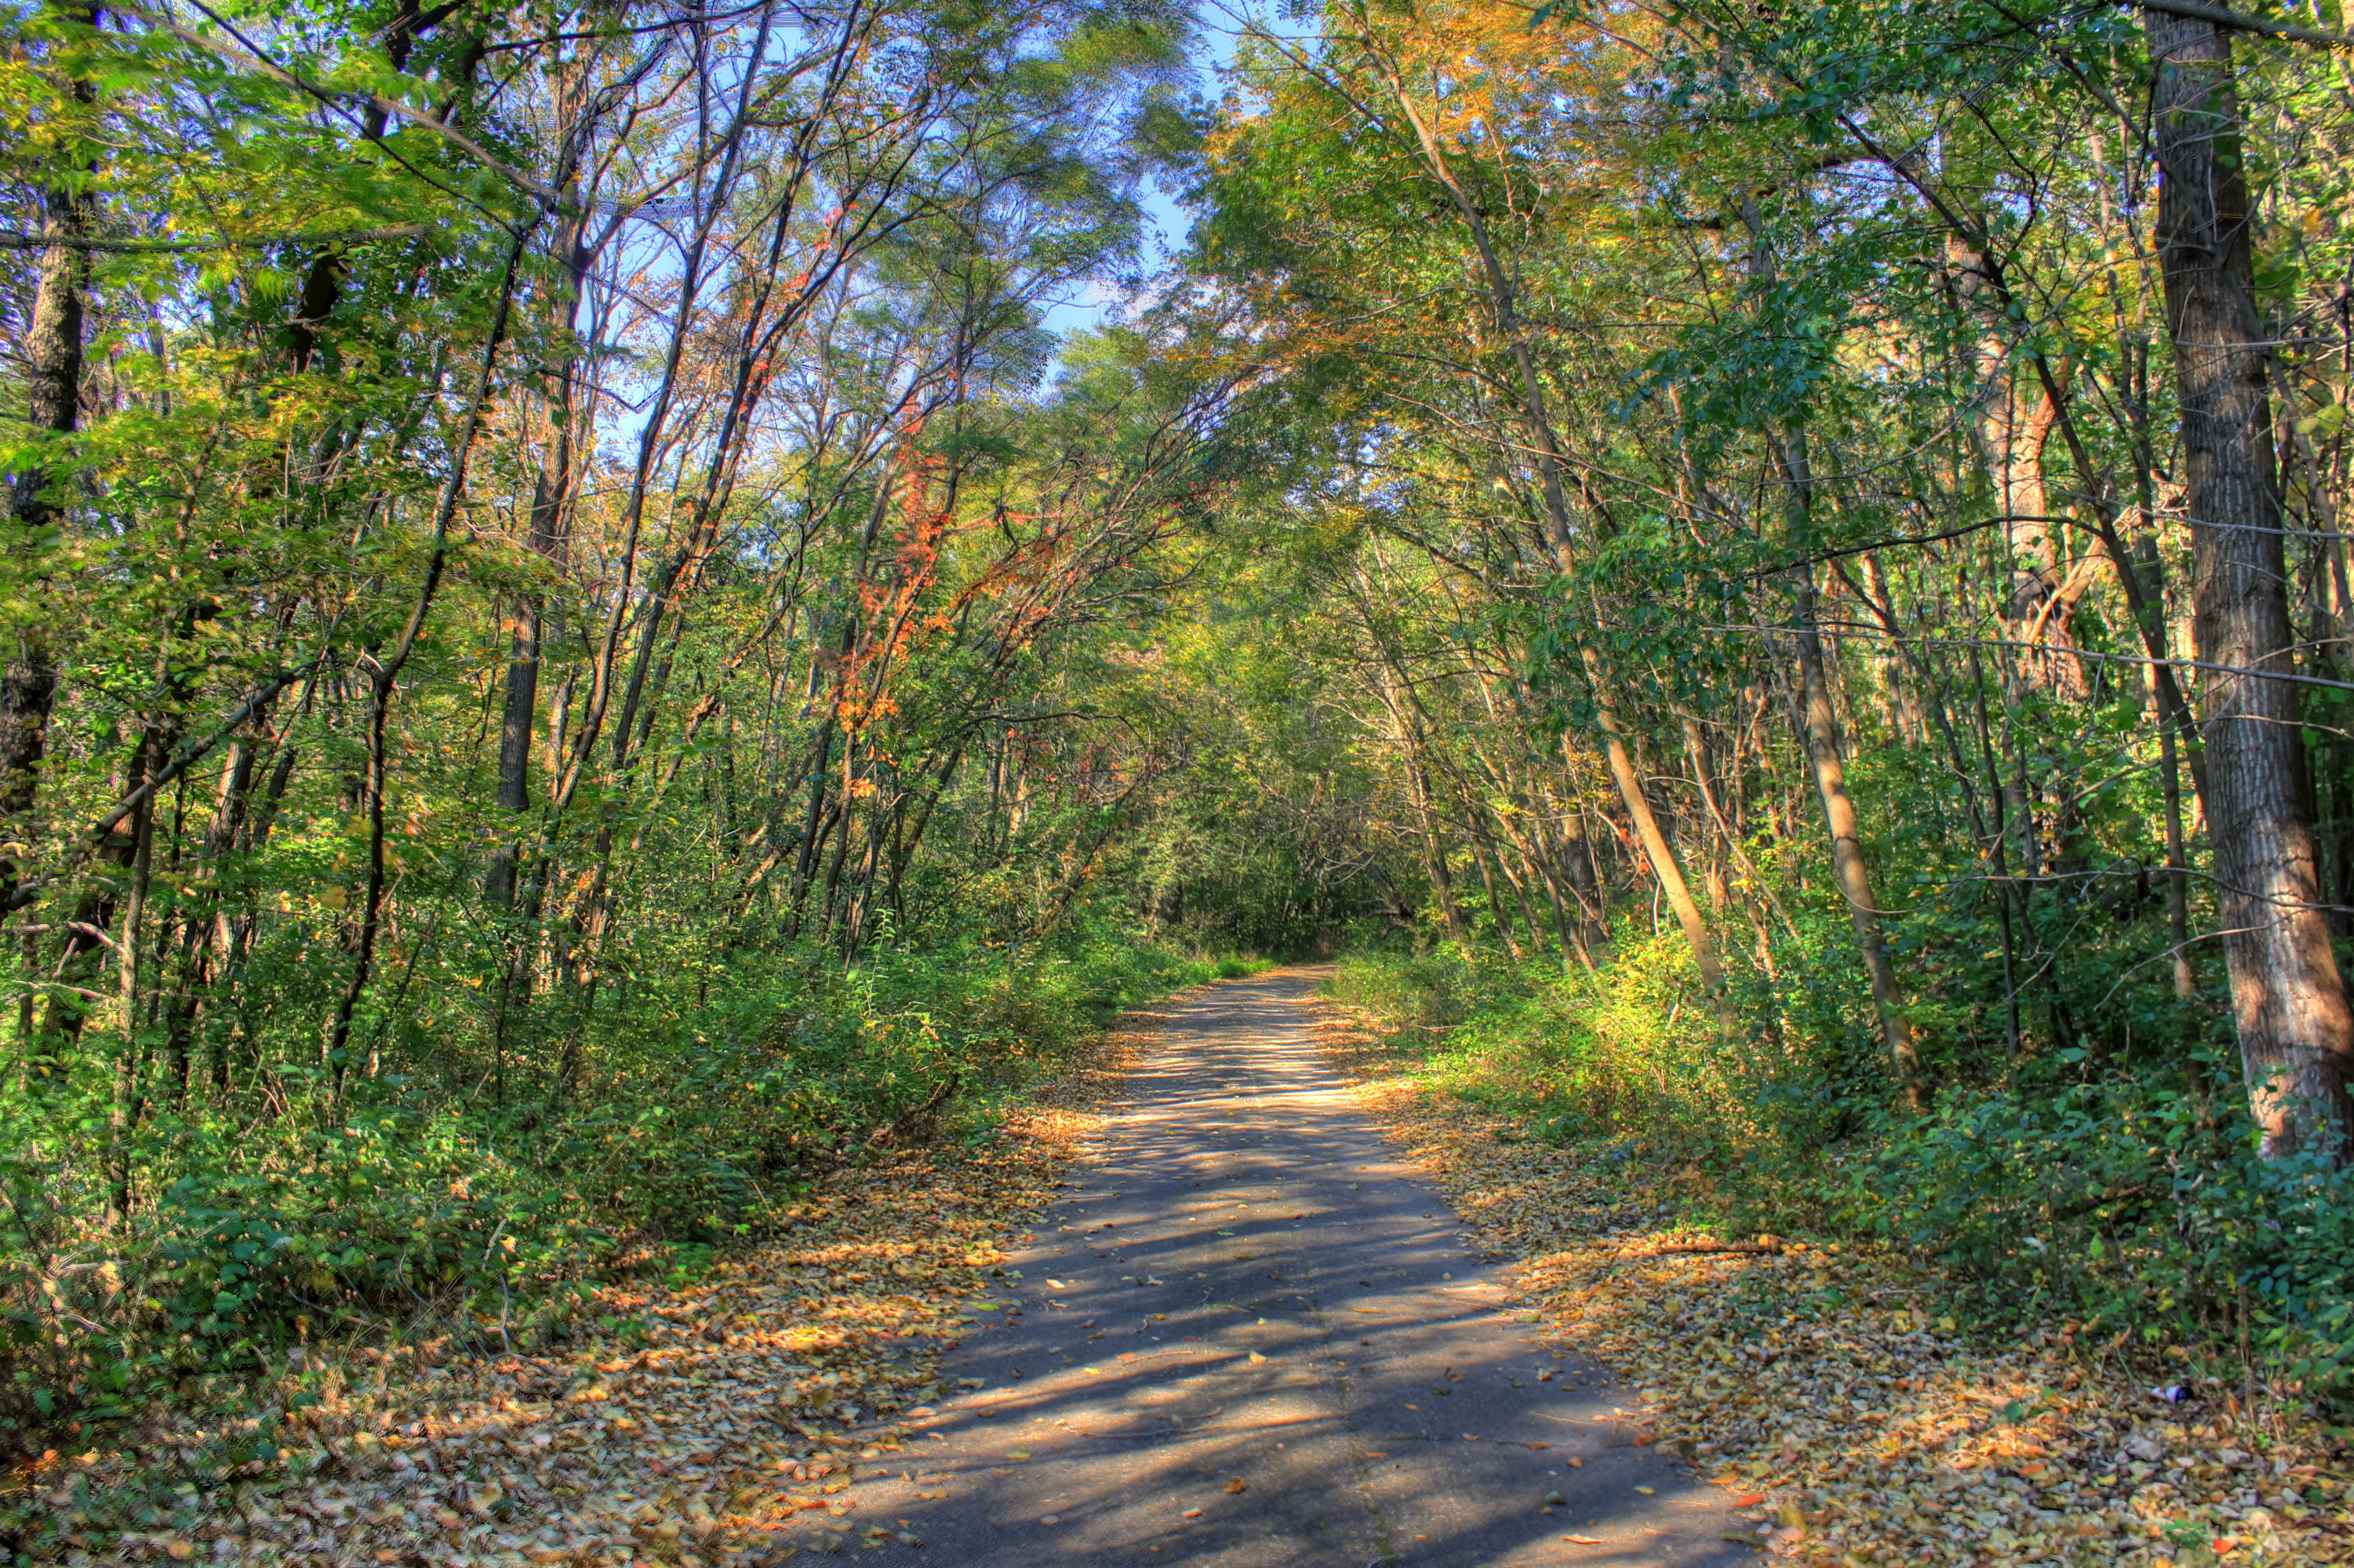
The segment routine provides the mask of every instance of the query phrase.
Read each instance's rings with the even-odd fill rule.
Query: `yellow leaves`
[[[1886,1256],[1782,1240],[1776,1252],[1667,1249],[1715,1246],[1712,1238],[1666,1226],[1626,1227],[1620,1204],[1624,1171],[1602,1170],[1567,1151],[1495,1140],[1493,1114],[1381,1080],[1362,1086],[1362,1101],[1437,1179],[1483,1245],[1522,1255],[1523,1295],[1579,1351],[1642,1374],[1640,1406],[1614,1417],[1685,1450],[1764,1533],[1728,1537],[1800,1563],[2119,1560],[2116,1538],[2233,1540],[2277,1562],[2354,1563],[2306,1492],[2344,1496],[2343,1466],[2285,1466],[2302,1501],[2274,1508],[2285,1481],[2249,1457],[2257,1446],[2248,1420],[2220,1395],[2200,1422],[2163,1421],[2144,1386],[2074,1358],[2058,1331],[1991,1349],[1959,1340],[1944,1279]],[[2285,1457],[2295,1440],[2273,1437]]]
[[[264,1494],[241,1506],[224,1489],[219,1523],[252,1542],[245,1561],[292,1560],[303,1537],[323,1531],[336,1562],[613,1562],[593,1541],[634,1542],[641,1561],[760,1562],[758,1531],[788,1519],[850,1510],[854,1486],[905,1430],[878,1425],[896,1410],[927,1416],[946,1389],[938,1357],[982,1271],[1005,1264],[1001,1245],[1045,1199],[1053,1165],[1086,1125],[1068,1110],[1031,1121],[1032,1137],[971,1159],[939,1165],[916,1154],[836,1176],[782,1216],[793,1246],[729,1257],[702,1278],[668,1285],[648,1278],[605,1287],[591,1311],[647,1338],[588,1337],[543,1353],[458,1358],[382,1385],[360,1377],[311,1415],[342,1467],[292,1482],[279,1508]],[[868,1429],[856,1454],[842,1435],[855,1423]],[[154,1550],[186,1562],[157,1536]]]

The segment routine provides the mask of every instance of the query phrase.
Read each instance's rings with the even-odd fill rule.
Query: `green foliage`
[[[2201,699],[2201,614],[2167,321],[2143,17],[2056,1],[1346,9],[1296,36],[1246,23],[1230,95],[1188,97],[1189,16],[1165,0],[917,0],[796,13],[789,48],[762,9],[681,23],[372,1],[164,25],[143,12],[19,6],[0,69],[0,225],[20,238],[1,319],[0,830],[1,1419],[19,1440],[323,1334],[392,1333],[416,1314],[510,1338],[563,1330],[567,1285],[615,1269],[693,1277],[815,1171],[885,1138],[990,1139],[998,1109],[1122,1006],[1351,942],[1337,990],[1431,1054],[1432,1079],[1564,1139],[1650,1151],[1728,1220],[1882,1237],[1962,1269],[1991,1318],[2058,1310],[2102,1331],[2237,1348],[2314,1388],[2342,1385],[2349,1319],[2346,1177],[2254,1158],[2214,960],[2218,813],[2144,683],[2155,659]],[[2324,874],[2298,919],[2354,906],[2354,776],[2346,651],[2348,148],[2336,57],[2233,42],[2273,405],[2254,440],[2278,448],[2280,670],[2311,684],[2296,793]],[[1177,277],[1141,305],[1143,179],[1180,173],[1199,218]],[[1118,323],[1058,342],[1058,308],[1125,296]]]
[[[2236,1380],[2252,1357],[2255,1367],[2343,1402],[2354,1381],[2354,1176],[2304,1159],[2263,1160],[2232,1059],[2203,1053],[2183,1075],[2112,1074],[2064,1088],[1946,1096],[1927,1119],[1888,1126],[1842,1149],[1831,1161],[1792,1165],[1783,1181],[1814,1183],[1805,1207],[1844,1234],[1880,1236],[1940,1258],[1971,1277],[1981,1314],[2002,1322],[2064,1319],[2146,1353],[2185,1343]]]
[[[1675,940],[1626,941],[1596,977],[1510,962],[1495,953],[1357,954],[1343,959],[1328,993],[1367,1012],[1418,1059],[1416,1072],[1430,1087],[1525,1122],[1532,1134],[1607,1156],[1641,1159],[1697,1223],[1889,1243],[1954,1271],[1963,1302],[1986,1324],[2033,1328],[2062,1320],[2132,1354],[2161,1358],[2178,1347],[2236,1383],[2249,1368],[2342,1402],[2354,1388],[2354,1175],[2308,1160],[2263,1160],[2232,1053],[2204,1047],[2179,1066],[2159,1053],[2069,1079],[2031,1075],[1949,1089],[1919,1118],[1891,1111],[1880,1079],[1836,1047],[1840,1019],[1787,1003],[1815,992],[1806,985],[1749,997],[1749,1033],[1725,1040],[1694,1001],[1689,958]]]
[[[990,1138],[998,1108],[1122,1009],[1217,971],[1120,918],[1125,844],[1173,751],[1167,711],[1122,689],[1128,658],[1219,487],[1203,451],[1225,384],[1169,369],[1185,327],[1125,328],[1063,347],[1043,323],[1059,300],[1119,285],[1138,257],[1141,174],[1189,157],[1181,7],[917,0],[799,13],[729,12],[696,34],[535,8],[371,4],[236,7],[185,26],[63,5],[17,11],[0,69],[0,228],[98,243],[17,250],[0,313],[0,618],[12,672],[0,693],[0,914],[12,955],[0,980],[0,1421],[10,1442],[126,1408],[186,1375],[247,1369],[308,1336],[404,1333],[414,1318],[512,1339],[562,1327],[567,1286],[615,1269],[702,1269],[811,1174],[886,1139]],[[26,426],[37,368],[80,394]]]
[[[98,1141],[74,1129],[102,1129],[110,1087],[105,1074],[58,1069],[0,1093],[0,1308],[7,1327],[0,1372],[0,1424],[22,1440],[60,1420],[126,1416],[158,1390],[192,1375],[245,1371],[314,1334],[398,1335],[419,1311],[470,1338],[562,1330],[567,1282],[638,1269],[684,1278],[708,1266],[717,1250],[762,1229],[813,1171],[859,1158],[870,1139],[987,1137],[1002,1102],[1055,1067],[1120,1011],[1249,962],[1197,959],[1135,942],[1116,927],[1079,921],[1048,942],[936,949],[875,948],[853,970],[806,949],[737,969],[660,1027],[659,996],[641,996],[638,1015],[602,1029],[571,1092],[503,1101],[433,1077],[389,1073],[349,1080],[339,1097],[323,1071],[273,1073],[269,1116],[199,1100],[151,1116],[127,1150],[135,1201],[127,1222],[103,1223],[111,1179]]]

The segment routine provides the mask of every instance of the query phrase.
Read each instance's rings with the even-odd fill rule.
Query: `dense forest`
[[[1443,1039],[1456,1086],[1555,1139],[1630,1150],[1722,1223],[1878,1241],[1956,1268],[1987,1321],[2052,1320],[2122,1354],[2189,1357],[2289,1402],[2338,1401],[2353,1377],[2354,597],[2340,514],[2354,458],[2354,41],[2336,4],[1935,0],[1309,5],[1261,16],[1150,0],[50,3],[0,7],[5,677],[0,685],[0,1284],[9,1441],[123,1411],[179,1381],[422,1312],[556,1326],[572,1283],[753,1234],[795,1185],[896,1139],[987,1140],[999,1106],[1119,1010],[1246,960],[1341,956],[1337,995]]]

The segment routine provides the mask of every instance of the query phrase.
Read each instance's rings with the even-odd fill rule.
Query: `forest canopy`
[[[1698,0],[1298,5],[1263,16],[1141,0],[134,5],[57,0],[0,10],[0,461],[7,474],[0,726],[0,1280],[10,1335],[0,1415],[18,1436],[322,1327],[497,1300],[758,1230],[777,1193],[895,1138],[986,1139],[996,1105],[1111,1013],[1240,959],[1342,956],[1341,997],[1446,1033],[1467,1092],[1696,1173],[1725,1221],[1816,1228],[1934,1255],[1981,1281],[1988,1317],[2049,1311],[2131,1346],[2233,1341],[2299,1396],[2336,1397],[2353,1366],[2353,607],[2343,531],[2354,355],[2354,46],[2337,5],[1841,0],[1804,8]],[[1189,230],[1164,258],[1149,231],[1174,200]]]

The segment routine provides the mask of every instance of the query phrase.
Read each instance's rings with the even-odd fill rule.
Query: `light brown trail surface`
[[[1510,1301],[1508,1274],[1466,1251],[1444,1202],[1358,1113],[1346,1086],[1320,1053],[1309,994],[1320,971],[1295,969],[1200,990],[1167,1007],[1166,1030],[1107,1110],[1099,1144],[1006,1267],[1021,1274],[948,1370],[980,1384],[913,1422],[910,1479],[860,1488],[861,1526],[886,1523],[923,1542],[911,1556],[960,1568],[1040,1564],[1410,1565],[1416,1568],[1732,1563],[1753,1556],[1724,1536],[1745,1527],[1672,1453],[1638,1445],[1633,1396],[1590,1362],[1559,1359]]]

